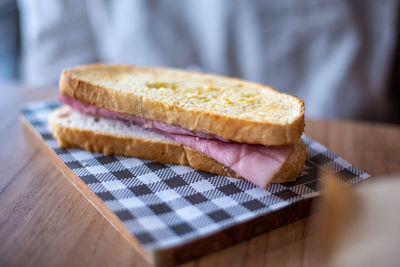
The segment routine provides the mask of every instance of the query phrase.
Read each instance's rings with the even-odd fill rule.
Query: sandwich
[[[294,180],[304,164],[306,155],[305,146],[301,138],[304,128],[304,103],[296,97],[278,92],[267,86],[238,79],[166,68],[141,68],[136,66],[96,64],[77,67],[63,71],[59,80],[60,100],[65,105],[53,111],[49,117],[50,130],[61,148],[81,148],[91,152],[141,158],[165,163],[187,165],[195,169],[220,175],[247,180],[264,189],[271,183],[282,183]]]

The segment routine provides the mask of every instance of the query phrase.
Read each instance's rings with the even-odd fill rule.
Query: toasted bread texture
[[[77,112],[68,107],[62,107],[55,110],[49,117],[49,122],[50,128],[60,147],[69,148],[81,148],[91,152],[102,153],[108,155],[120,155],[147,159],[165,163],[188,165],[195,169],[209,172],[225,176],[237,178],[242,178],[228,167],[221,164],[203,153],[180,144],[169,138],[162,135],[140,127],[129,122],[103,118],[99,118],[89,115]],[[281,183],[289,181],[294,181],[296,176],[301,170],[306,158],[305,145],[300,137],[296,143],[293,151],[281,168],[275,175],[272,182],[277,183]]]
[[[267,86],[238,79],[166,68],[142,68],[125,65],[109,65],[99,64],[82,66],[62,71],[59,84],[61,94],[91,105],[118,112],[130,114],[183,127],[187,129],[216,135],[231,141],[252,144],[272,145],[295,144],[302,134],[304,127],[304,105],[301,100],[293,96],[278,92]]]

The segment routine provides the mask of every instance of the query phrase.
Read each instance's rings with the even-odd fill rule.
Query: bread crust
[[[69,127],[53,121],[50,116],[49,122],[50,128],[60,147],[67,148],[81,148],[90,152],[101,153],[107,155],[118,155],[141,158],[166,163],[188,165],[195,169],[225,176],[237,178],[241,178],[235,171],[209,157],[203,153],[192,149],[186,146],[175,143],[171,143],[127,137],[115,136],[84,129]],[[301,170],[306,158],[305,144],[300,137],[296,143],[293,151],[281,168],[275,175],[272,181],[274,183],[282,183],[295,180],[297,175]]]
[[[95,65],[81,66],[77,68],[63,71],[60,78],[59,84],[60,92],[69,97],[91,105],[118,112],[131,114],[153,120],[159,121],[178,126],[188,129],[216,135],[229,140],[241,143],[271,145],[295,144],[302,134],[304,127],[304,104],[302,100],[291,96],[300,105],[300,111],[297,117],[289,123],[280,124],[262,121],[254,121],[224,116],[215,113],[196,110],[186,110],[173,105],[156,101],[136,95],[130,92],[123,92],[110,89],[91,82],[75,78],[74,71],[92,71],[98,68],[108,68],[114,71],[122,71],[133,70],[138,67],[123,65],[109,65],[97,64]],[[237,79],[208,74],[201,74],[188,72],[188,75],[202,75],[205,77],[217,79],[223,78],[232,81],[264,87],[266,86]],[[168,70],[161,68],[147,68],[149,72],[157,70]]]

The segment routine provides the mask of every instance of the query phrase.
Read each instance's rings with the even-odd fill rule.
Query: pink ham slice
[[[218,136],[201,132],[188,130],[179,126],[169,124],[148,119],[147,119],[129,114],[116,112],[108,110],[87,104],[66,96],[62,94],[59,98],[60,101],[65,104],[80,112],[90,114],[96,116],[117,119],[127,120],[132,122],[144,128],[149,129],[154,129],[158,130],[162,132],[172,133],[195,136],[202,138],[215,139],[227,142],[227,140]]]
[[[187,146],[195,150],[200,151],[224,165],[228,166],[242,177],[262,188],[265,188],[271,181],[274,176],[279,170],[287,158],[293,150],[293,146],[289,145],[272,147],[257,145],[253,145],[237,143],[231,143],[223,142],[218,140],[206,139],[191,136],[176,134],[169,134],[165,134],[179,143]]]
[[[78,111],[96,116],[118,119],[128,120],[147,129],[154,130],[169,137],[179,143],[193,149],[204,153],[220,163],[229,167],[241,176],[247,180],[262,188],[267,186],[294,149],[294,145],[274,146],[268,146],[245,144],[233,142],[229,142],[221,137],[209,134],[185,129],[181,127],[139,117],[132,115],[107,110],[81,102],[63,95],[60,95],[60,101]]]

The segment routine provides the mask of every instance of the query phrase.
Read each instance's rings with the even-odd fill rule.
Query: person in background
[[[276,1],[216,0],[157,1],[57,0],[19,0],[18,5],[20,19],[21,53],[18,63],[13,55],[1,64],[2,73],[6,66],[20,66],[20,80],[29,84],[55,84],[62,69],[91,62],[109,62],[133,64],[143,66],[166,66],[180,68],[189,68],[214,73],[238,77],[272,86],[278,90],[295,95],[306,102],[306,117],[335,117],[390,121],[400,121],[397,105],[398,90],[391,83],[395,76],[392,71],[395,62],[398,32],[399,1],[393,0],[356,0],[352,1],[338,0],[288,0]],[[2,17],[0,27],[3,33],[5,25]],[[19,47],[10,42],[9,49]]]

